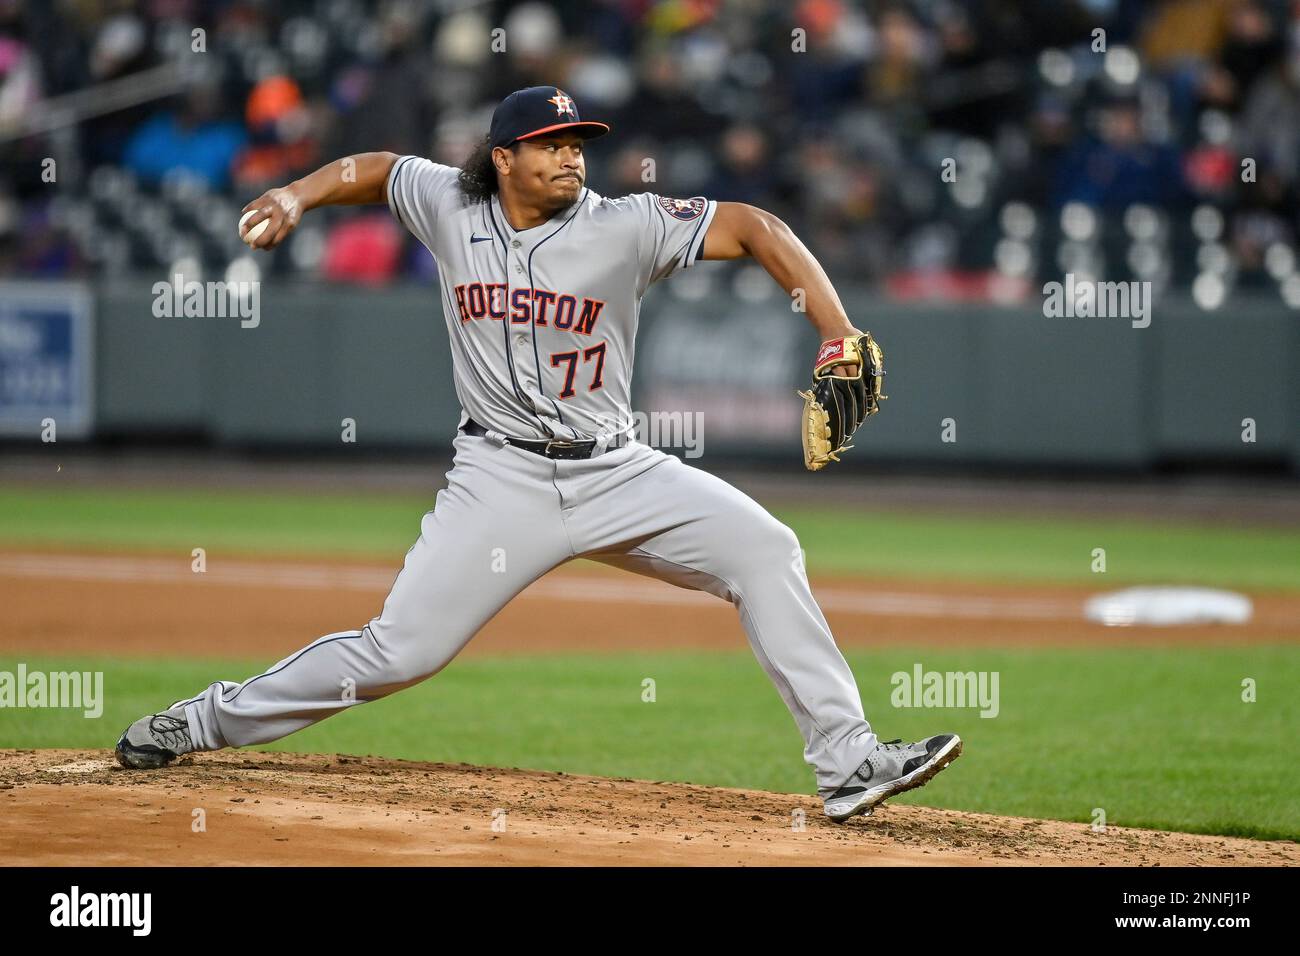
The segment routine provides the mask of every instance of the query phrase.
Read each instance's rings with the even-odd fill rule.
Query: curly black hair
[[[499,191],[496,169],[492,159],[493,148],[489,137],[485,137],[474,149],[464,163],[458,178],[459,188],[466,199],[472,203],[486,202]],[[506,147],[517,153],[519,145],[517,141]]]

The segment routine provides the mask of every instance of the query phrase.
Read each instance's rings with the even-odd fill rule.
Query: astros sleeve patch
[[[660,196],[658,201],[662,209],[674,218],[684,222],[688,222],[697,218],[704,213],[708,202],[702,197],[695,197],[688,199],[678,199]]]
[[[700,255],[709,224],[716,209],[716,202],[700,196],[683,199],[646,193],[626,197],[640,213],[642,234],[639,238],[641,290],[681,269],[689,267]]]

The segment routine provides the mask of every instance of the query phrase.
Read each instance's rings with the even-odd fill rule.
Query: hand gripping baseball
[[[302,216],[302,203],[291,187],[271,189],[245,206],[242,212],[248,215],[246,222],[241,218],[241,237],[253,248],[270,249],[282,242],[296,227]],[[262,223],[266,224],[259,232],[254,231]]]
[[[860,335],[827,341],[822,344],[814,364],[812,389],[798,392],[805,402],[802,426],[802,441],[806,469],[818,471],[831,461],[840,461],[838,455],[852,446],[847,443],[865,419],[876,413],[883,396],[883,351],[867,331]]]

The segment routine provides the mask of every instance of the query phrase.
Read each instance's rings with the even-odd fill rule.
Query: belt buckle
[[[547,457],[555,457],[552,453],[552,448],[557,447],[561,449],[565,449],[578,447],[579,443],[568,440],[552,439],[545,444],[544,453]]]

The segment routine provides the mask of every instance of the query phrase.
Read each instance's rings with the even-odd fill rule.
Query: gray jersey
[[[644,193],[608,200],[587,189],[562,215],[522,233],[511,229],[496,201],[466,206],[457,187],[458,169],[404,156],[389,175],[388,200],[396,216],[436,255],[454,362],[455,384],[465,414],[498,435],[522,438],[593,438],[605,444],[590,457],[556,458],[463,431],[454,438],[454,462],[382,608],[363,628],[326,635],[242,684],[220,680],[161,716],[186,723],[183,752],[270,742],[348,708],[393,693],[438,673],[501,608],[555,567],[580,557],[716,595],[736,606],[753,650],[796,721],[828,815],[841,820],[929,777],[951,748],[903,776],[881,778],[879,768],[900,766],[896,750],[866,766],[878,738],[864,717],[856,683],[809,588],[797,537],[756,502],[716,476],[638,441],[610,441],[627,433],[634,340],[641,298],[651,283],[698,260],[716,205],[701,198],[677,200]],[[180,726],[150,715],[131,725],[118,747],[127,766],[145,766],[179,741]],[[591,627],[580,612],[557,610],[574,616],[575,627]]]
[[[717,204],[701,197],[679,200],[644,192],[610,200],[585,187],[573,205],[541,225],[520,232],[511,227],[496,196],[486,203],[468,204],[458,188],[459,169],[407,155],[395,163],[386,188],[391,211],[435,256],[439,276],[443,310],[450,337],[456,393],[466,414],[485,427],[518,438],[600,439],[616,445],[630,432],[632,363],[641,298],[652,283],[698,260]]]

